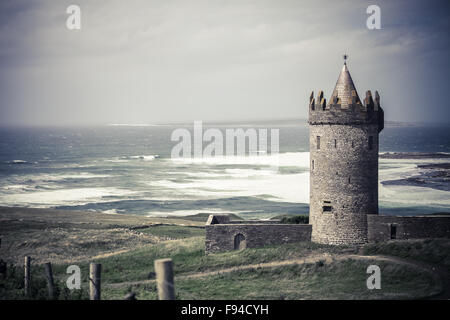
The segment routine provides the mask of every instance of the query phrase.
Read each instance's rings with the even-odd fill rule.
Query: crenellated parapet
[[[309,125],[326,124],[338,124],[342,125],[361,124],[377,124],[379,133],[384,127],[384,112],[380,105],[380,97],[378,91],[375,91],[375,99],[373,99],[372,94],[370,90],[366,92],[366,98],[364,99],[364,103],[361,102],[355,90],[351,90],[351,94],[344,103],[341,98],[339,98],[337,94],[334,94],[328,104],[324,96],[323,91],[320,91],[316,98],[314,98],[314,92],[311,93],[309,100]]]

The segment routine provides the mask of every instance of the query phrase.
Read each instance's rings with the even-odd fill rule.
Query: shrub
[[[308,224],[309,222],[309,216],[307,215],[296,215],[294,216],[283,216],[281,219],[281,223],[288,224]]]

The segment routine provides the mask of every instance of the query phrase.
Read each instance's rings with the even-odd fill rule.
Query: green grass
[[[437,286],[429,274],[411,269],[407,267],[377,262],[348,260],[336,261],[327,264],[310,264],[296,265],[273,268],[264,268],[240,271],[201,278],[181,279],[177,280],[175,284],[177,299],[309,299],[385,299],[420,298],[436,292]],[[138,299],[158,299],[155,283],[147,283],[119,289],[105,289],[105,298],[120,299],[128,292],[133,291],[137,293]],[[382,270],[381,290],[368,290],[366,284],[367,276],[366,271],[368,264],[378,264]]]
[[[245,270],[199,278],[177,279],[175,284],[177,299],[353,299],[390,299],[419,298],[435,293],[438,286],[429,274],[405,266],[376,261],[341,260],[337,261],[269,268],[261,268]],[[112,288],[107,286],[111,270],[108,271],[108,264],[104,262],[102,276],[102,299],[121,299],[130,291],[137,293],[138,299],[157,299],[156,283],[148,283],[126,286],[119,288]],[[0,298],[23,299],[23,273],[17,268],[14,275],[10,274],[7,288],[0,281]],[[47,299],[46,283],[44,279],[42,266],[38,266],[33,269],[32,280],[33,299]],[[87,280],[84,276],[82,290],[69,291],[64,289],[63,278],[58,281],[58,299],[87,299]],[[381,290],[368,290],[366,286],[367,275],[366,270],[369,264],[379,265],[381,269]],[[221,260],[229,255],[223,254],[211,256],[216,260]],[[128,275],[124,272],[120,281],[130,281]],[[237,253],[243,256],[245,251]],[[83,270],[81,274],[86,274],[87,270]],[[181,267],[175,262],[175,267]],[[183,273],[175,272],[177,276]],[[140,260],[146,260],[145,256]]]
[[[114,289],[109,284],[147,280],[154,278],[154,260],[171,257],[174,265],[174,272],[177,277],[191,274],[217,270],[244,265],[301,258],[313,254],[326,253],[340,255],[346,253],[361,253],[367,255],[391,255],[450,267],[449,239],[413,240],[368,244],[359,249],[354,247],[322,245],[310,242],[305,242],[205,255],[205,246],[204,229],[183,226],[159,225],[136,231],[160,237],[174,239],[138,247],[129,251],[100,258],[53,265],[54,277],[59,289],[58,299],[87,299],[89,262],[102,263],[102,295],[104,299],[122,299],[127,292],[134,291],[138,294],[138,299],[156,299],[156,288],[154,283],[122,286]],[[367,277],[366,270],[370,261],[340,260],[329,263],[308,264],[240,271],[199,278],[181,278],[176,281],[176,291],[179,299],[328,299],[417,298],[429,294],[436,286],[430,275],[401,265],[378,262],[373,262],[382,268],[382,290],[368,291],[365,284]],[[7,281],[0,282],[0,299],[23,299],[23,272],[21,267],[11,268]],[[33,299],[45,299],[47,292],[45,280],[43,276],[43,265],[32,264]],[[64,283],[68,276],[66,272],[67,266],[75,264],[81,268],[83,290],[70,292],[64,289]]]
[[[383,255],[396,256],[402,258],[411,259],[444,266],[450,269],[450,239],[428,239],[424,240],[399,240],[384,242],[367,244],[361,248],[360,253],[367,255]]]
[[[309,215],[280,215],[273,218],[271,219],[274,220],[280,220],[281,223],[286,224],[308,224],[309,222]]]
[[[260,263],[281,260],[299,258],[311,253],[328,252],[338,252],[343,248],[316,244],[309,242],[290,244],[253,249],[247,249],[243,251],[233,251],[215,254],[206,255],[204,251],[204,237],[193,237],[188,239],[166,241],[127,252],[95,260],[95,262],[102,264],[102,275],[104,283],[113,283],[125,281],[139,281],[151,278],[154,271],[154,260],[164,258],[171,257],[173,261],[175,274],[179,275],[207,271],[212,271],[225,268],[249,264]],[[72,263],[79,265],[86,280],[88,271],[88,262]],[[55,272],[64,273],[68,265],[56,265],[54,268]]]
[[[48,291],[46,278],[44,276],[44,269],[43,265],[32,266],[31,273],[30,293],[29,296],[25,296],[24,291],[24,273],[23,269],[13,265],[9,265],[6,279],[0,278],[0,300],[17,300],[27,299],[34,300],[44,300],[48,299]],[[58,300],[81,300],[88,299],[88,289],[86,285],[80,290],[69,290],[63,281],[59,281],[55,278],[55,298]]]
[[[165,237],[169,239],[183,239],[193,237],[205,236],[205,228],[195,227],[174,226],[170,225],[157,225],[155,226],[151,226],[145,229],[140,229],[139,231],[145,234],[151,234],[160,237]]]

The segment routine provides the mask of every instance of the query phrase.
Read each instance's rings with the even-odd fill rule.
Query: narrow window
[[[348,178],[348,182],[350,185],[351,181],[351,178],[349,176]]]
[[[325,200],[323,202],[323,208],[322,206],[323,212],[331,212],[332,210],[331,201]]]
[[[337,148],[337,139],[335,139],[334,142],[334,148]]]
[[[369,136],[368,147],[369,145],[369,150],[372,150],[373,148],[373,136]]]
[[[352,140],[351,146],[354,147],[354,142]]]
[[[390,239],[396,239],[397,226],[396,225],[392,225],[391,223],[390,228]]]
[[[316,145],[317,143],[317,148],[319,151],[320,147],[320,136],[317,136],[317,140]]]
[[[312,170],[314,170],[314,160],[312,160]]]

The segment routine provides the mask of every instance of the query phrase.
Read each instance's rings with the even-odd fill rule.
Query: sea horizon
[[[0,124],[0,129],[24,129],[28,128],[33,129],[58,129],[89,128],[117,126],[118,127],[141,127],[164,126],[192,126],[195,121],[201,121],[206,125],[222,126],[223,125],[231,125],[237,127],[240,125],[273,125],[283,126],[304,125],[308,124],[308,118],[281,118],[277,119],[263,118],[260,119],[256,118],[251,118],[249,119],[215,119],[203,120],[199,119],[187,120],[162,121],[126,122],[84,123],[58,123],[52,122],[51,124],[39,123],[16,123]],[[450,122],[446,121],[438,122],[440,121],[412,121],[390,120],[385,120],[384,127],[410,126],[427,127],[427,126],[450,127]]]

